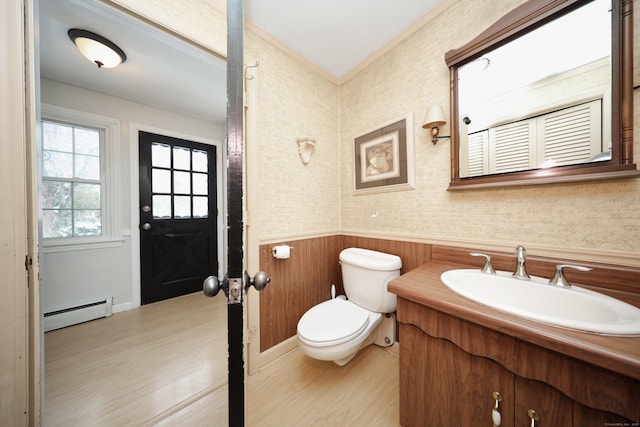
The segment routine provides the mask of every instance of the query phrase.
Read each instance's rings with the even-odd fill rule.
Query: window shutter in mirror
[[[551,113],[538,118],[543,131],[545,145],[545,159],[552,160],[558,165],[573,164],[587,161],[593,156],[602,152],[601,142],[601,100],[591,102]]]

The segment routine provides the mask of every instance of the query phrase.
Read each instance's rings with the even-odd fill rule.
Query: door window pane
[[[202,197],[194,196],[193,199],[193,217],[202,218],[208,218],[208,197]]]
[[[193,194],[202,195],[208,195],[208,174],[194,173],[193,176]]]
[[[170,146],[165,144],[156,143],[152,143],[151,150],[152,166],[155,167],[171,168],[170,150]]]
[[[152,193],[162,193],[171,194],[171,175],[169,170],[160,169],[152,168]]]
[[[191,197],[187,196],[174,196],[174,218],[191,218],[191,207],[190,205]]]
[[[192,169],[193,171],[202,172],[208,172],[208,159],[207,152],[198,150],[193,150],[192,154],[192,158],[193,162]]]
[[[191,176],[190,172],[174,171],[174,193],[179,194],[191,194],[191,184],[190,180]]]
[[[152,197],[153,207],[153,219],[164,219],[171,218],[171,196],[167,195],[155,195]]]
[[[190,150],[187,148],[176,146],[174,146],[173,151],[173,168],[176,169],[186,170],[190,170],[191,168]]]

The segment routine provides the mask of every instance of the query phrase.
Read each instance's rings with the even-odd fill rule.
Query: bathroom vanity
[[[444,271],[471,267],[448,261],[431,261],[389,283],[389,291],[398,295],[397,317],[399,326],[400,356],[400,424],[404,427],[432,425],[445,426],[491,425],[494,407],[499,409],[500,426],[631,426],[640,423],[640,337],[618,337],[593,334],[556,327],[500,312],[459,296],[441,282],[440,276]]]

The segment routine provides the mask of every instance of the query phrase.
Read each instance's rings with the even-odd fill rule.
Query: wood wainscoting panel
[[[271,280],[265,291],[260,294],[260,346],[262,352],[287,339],[296,335],[298,321],[309,308],[331,297],[331,285],[335,283],[337,294],[343,293],[338,257],[340,249],[340,236],[331,236],[269,244],[260,246],[260,269],[268,274]],[[275,259],[272,254],[272,246],[288,244],[292,247],[289,259]]]

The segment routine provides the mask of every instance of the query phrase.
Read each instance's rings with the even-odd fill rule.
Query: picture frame
[[[375,129],[364,133],[354,138],[354,194],[368,194],[395,191],[415,190],[413,119],[413,115],[410,111],[404,116],[385,123]]]

